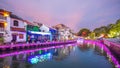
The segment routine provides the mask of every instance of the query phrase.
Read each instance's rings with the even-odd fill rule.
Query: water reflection
[[[42,50],[43,49],[36,51],[34,51],[26,53],[26,52],[21,54],[10,56],[5,57],[0,59],[0,68],[41,68],[39,67],[48,68],[52,68],[50,67],[59,68],[67,68],[65,67],[74,68],[72,67],[76,68],[80,67],[85,68],[113,68],[114,66],[110,61],[109,63],[108,58],[106,58],[106,53],[101,51],[100,48],[96,47],[94,49],[94,45],[89,45],[85,44],[83,45],[73,46],[73,44],[69,45],[71,46],[63,46],[59,48],[53,48]]]
[[[69,47],[67,47],[56,49],[56,51],[53,55],[53,58],[58,61],[64,60],[66,58],[70,55],[70,51],[71,52],[73,47],[71,46]]]

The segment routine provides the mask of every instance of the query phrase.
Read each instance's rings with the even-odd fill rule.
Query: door
[[[12,42],[16,42],[17,39],[17,35],[12,35]]]

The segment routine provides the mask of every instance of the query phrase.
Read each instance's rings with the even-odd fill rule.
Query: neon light
[[[44,48],[40,48],[32,50],[28,50],[17,52],[8,53],[4,54],[0,54],[0,58],[4,58],[4,57],[16,55],[29,53],[41,50],[45,50],[55,48],[60,48],[64,47],[64,45],[60,45],[58,46],[53,46]],[[70,45],[65,45],[68,46],[75,46],[72,44]]]
[[[40,32],[30,31],[29,30],[30,33],[37,34],[47,35],[51,35],[51,33]]]
[[[82,38],[78,38],[77,42],[78,44],[82,44],[84,41],[84,39]]]
[[[85,43],[96,44],[95,46],[98,46],[99,48],[103,48],[103,50],[107,53],[108,57],[110,57],[112,62],[114,63],[115,67],[120,68],[120,65],[118,61],[110,51],[104,44],[99,42],[99,41],[88,40],[84,40]]]
[[[0,48],[4,49],[7,48],[19,47],[22,46],[22,47],[27,46],[27,47],[31,46],[35,45],[34,46],[42,44],[44,45],[51,44],[56,44],[57,45],[66,43],[69,44],[77,42],[73,40],[69,40],[67,41],[57,41],[53,42],[55,41],[51,42],[41,43],[32,43],[26,44],[28,43],[22,44],[16,44],[12,45],[14,44],[8,45],[4,45],[0,46]]]

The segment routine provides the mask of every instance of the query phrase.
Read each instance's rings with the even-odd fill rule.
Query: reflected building
[[[12,65],[11,61],[12,63],[12,57],[10,55],[9,57],[5,57],[3,61],[3,68],[11,68],[11,63]]]
[[[56,49],[56,51],[53,55],[53,59],[58,60],[64,60],[64,59],[68,57],[66,56],[69,56],[72,49],[72,47],[66,47],[62,48]]]

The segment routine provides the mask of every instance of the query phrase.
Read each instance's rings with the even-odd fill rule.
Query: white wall
[[[25,28],[25,22],[24,21],[12,18],[11,17],[10,24],[11,27],[20,28]],[[26,32],[13,31],[10,32],[15,33],[17,33],[18,35],[17,34],[17,38],[16,42],[25,42],[26,40]],[[18,26],[14,26],[14,20],[18,21]],[[20,34],[23,34],[24,38],[22,39],[19,38],[19,34]]]
[[[11,27],[24,28],[25,28],[25,24],[24,21],[12,18],[11,17],[10,25],[11,23]],[[14,20],[17,20],[18,21],[18,25],[20,26],[14,26]]]
[[[10,24],[11,20],[9,16],[6,18],[7,25],[5,29],[7,33],[8,34],[5,33],[4,37],[5,43],[10,42],[11,42],[12,38],[10,28],[10,26],[11,22]]]
[[[40,28],[41,32],[42,31],[44,30],[45,32],[49,32],[49,28],[43,24]]]
[[[12,31],[12,33],[17,33],[18,35],[17,34],[17,38],[16,42],[25,42],[26,40],[26,32],[20,32]],[[19,37],[19,34],[23,34],[24,38],[23,36],[23,39],[20,39]]]

